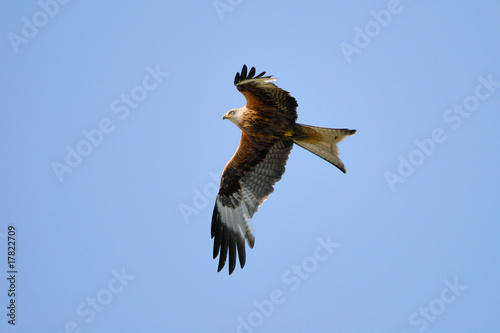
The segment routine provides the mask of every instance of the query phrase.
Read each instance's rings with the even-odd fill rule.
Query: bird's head
[[[237,126],[240,127],[240,118],[243,111],[241,110],[244,108],[238,108],[236,109],[232,109],[227,112],[223,117],[222,120],[227,119],[233,123]]]
[[[225,119],[231,119],[234,115],[236,111],[236,109],[231,109],[233,110],[229,110],[226,114],[225,113],[222,119],[224,120]]]

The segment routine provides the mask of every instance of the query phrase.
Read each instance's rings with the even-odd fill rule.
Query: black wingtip
[[[223,233],[223,234],[220,251],[219,258],[218,272],[220,272],[223,268],[225,264],[227,256],[228,248],[229,244],[228,243],[229,239],[229,235],[227,232]]]
[[[213,259],[214,259],[218,256],[220,247],[221,245],[221,240],[223,237],[223,232],[218,220],[220,218],[220,214],[219,213],[216,205],[214,209],[212,220],[211,232],[211,236],[214,240],[213,255]]]
[[[252,77],[254,76],[256,71],[255,67],[252,67],[249,72],[248,75],[248,77]]]
[[[236,73],[234,81],[234,85],[236,85],[241,82],[249,79],[256,78],[271,78],[271,75],[265,76],[266,72],[262,72],[256,76],[255,75],[256,71],[255,67],[251,67],[251,68],[249,72],[245,63],[242,68],[241,73],[239,72]]]
[[[265,74],[266,74],[265,70],[264,72],[262,72],[258,75],[254,78],[260,78]],[[270,77],[272,76],[268,76],[266,77]]]
[[[240,74],[238,71],[235,76],[234,83],[235,86],[239,81],[240,83]]]
[[[239,239],[237,242],[237,247],[240,265],[241,269],[242,267],[242,270],[245,265],[246,259],[245,244],[245,240],[243,239]]]
[[[247,66],[245,65],[244,64],[241,72],[241,76],[242,78],[246,78],[247,76]]]
[[[236,267],[237,249],[237,243],[233,236],[230,232],[226,232],[222,231],[222,241],[220,245],[220,255],[218,267],[218,273],[224,268],[226,261],[228,253],[229,255],[228,272],[230,276]],[[245,259],[244,248],[243,251],[243,263],[242,258],[240,253],[240,264],[242,264],[242,269],[244,264]],[[214,260],[217,254],[214,246]],[[219,252],[219,247],[217,247],[217,252]],[[240,250],[239,245],[238,246],[238,250]]]
[[[229,241],[229,275],[234,271],[236,264],[236,255],[237,257],[236,250],[236,240],[233,234],[231,233],[229,233],[230,238]]]

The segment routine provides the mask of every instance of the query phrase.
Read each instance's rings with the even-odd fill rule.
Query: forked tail
[[[292,137],[294,143],[311,152],[331,163],[341,170],[342,172],[346,173],[346,169],[339,156],[337,144],[346,137],[355,134],[357,130],[343,129],[335,129],[318,127],[300,124],[296,124],[296,132]]]

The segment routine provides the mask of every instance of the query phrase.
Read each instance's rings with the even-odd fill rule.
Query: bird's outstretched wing
[[[242,132],[242,136],[238,149],[226,166],[223,173],[219,192],[217,196],[212,219],[211,236],[214,240],[214,246],[213,255],[214,259],[219,255],[218,272],[224,267],[229,251],[229,274],[233,273],[236,263],[237,252],[241,268],[244,267],[246,258],[245,251],[245,239],[248,243],[249,247],[253,248],[255,240],[251,218],[258,208],[273,191],[273,185],[280,180],[285,170],[286,163],[294,142],[290,140],[280,140],[273,143],[265,142],[259,142],[259,137],[252,137]]]
[[[251,110],[259,110],[264,111],[271,110],[277,115],[285,117],[290,121],[295,122],[297,118],[297,114],[296,110],[298,105],[294,97],[290,96],[289,92],[278,87],[273,82],[278,79],[271,76],[264,76],[266,72],[263,72],[256,76],[254,76],[256,71],[253,66],[247,74],[247,66],[243,65],[241,72],[236,74],[234,83],[237,88],[245,97],[247,102],[246,107]]]

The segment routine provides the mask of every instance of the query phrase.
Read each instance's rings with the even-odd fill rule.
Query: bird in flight
[[[246,262],[245,240],[252,249],[255,241],[253,225],[251,219],[260,206],[273,191],[273,185],[280,180],[284,172],[287,160],[294,143],[326,160],[345,173],[346,169],[339,157],[337,144],[347,136],[355,134],[357,130],[324,128],[295,123],[297,119],[297,102],[288,92],[276,86],[273,82],[277,79],[265,75],[265,71],[255,76],[256,71],[253,66],[248,72],[245,64],[240,73],[235,74],[234,85],[247,99],[244,107],[229,110],[223,117],[236,125],[241,131],[241,140],[235,153],[224,169],[213,213],[211,228],[211,236],[214,240],[213,258],[219,257],[218,272],[224,267],[229,252],[229,275],[235,269],[237,255],[242,269]]]

